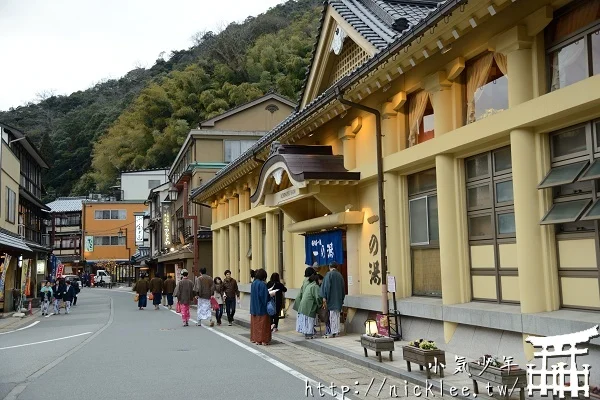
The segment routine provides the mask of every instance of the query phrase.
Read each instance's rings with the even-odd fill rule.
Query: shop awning
[[[33,250],[29,247],[26,244],[21,237],[9,231],[0,228],[0,249],[7,249],[20,251],[33,252]]]

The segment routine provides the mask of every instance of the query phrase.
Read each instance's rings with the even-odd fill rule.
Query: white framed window
[[[124,246],[126,243],[126,239],[123,235],[123,237],[115,236],[94,236],[94,246]]]
[[[116,220],[125,220],[127,217],[127,211],[125,210],[95,210],[95,212],[94,216],[96,220],[109,220],[107,219]]]
[[[231,162],[237,158],[242,154],[248,150],[257,141],[253,140],[224,140],[224,162]]]
[[[161,183],[160,180],[148,180],[148,189],[152,189],[158,186],[160,186]]]

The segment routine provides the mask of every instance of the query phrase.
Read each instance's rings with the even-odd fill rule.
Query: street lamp
[[[172,201],[176,201],[178,197],[179,190],[174,186],[172,186],[168,191],[170,200]]]

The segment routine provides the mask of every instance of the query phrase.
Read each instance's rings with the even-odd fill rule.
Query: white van
[[[94,283],[96,286],[103,285],[111,285],[111,277],[109,273],[105,270],[98,270],[95,275],[94,278]]]

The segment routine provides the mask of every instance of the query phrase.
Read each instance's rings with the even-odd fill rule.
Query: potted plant
[[[488,382],[496,386],[502,386],[506,385],[509,388],[520,389],[520,399],[524,400],[524,391],[527,385],[527,378],[526,371],[521,368],[516,364],[512,363],[508,358],[504,358],[505,361],[500,361],[498,357],[487,354],[477,360],[468,363],[470,373],[474,388],[474,393],[478,395],[478,386],[477,381],[486,383]]]
[[[443,368],[446,362],[445,357],[445,352],[437,347],[436,343],[432,341],[423,339],[420,339],[409,342],[409,344],[403,347],[403,357],[407,364],[407,368],[410,373],[411,369],[411,362],[419,365],[420,370],[426,369],[428,379],[431,379],[431,369],[433,368],[435,373],[439,369],[440,377],[444,377]]]

